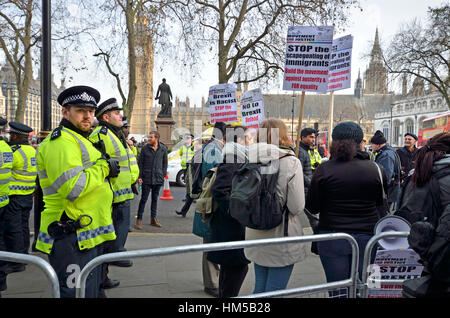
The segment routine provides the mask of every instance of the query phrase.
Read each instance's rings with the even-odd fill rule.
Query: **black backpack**
[[[234,173],[232,181],[232,188],[230,196],[230,214],[243,225],[250,228],[260,230],[265,230],[272,229],[282,223],[284,213],[285,219],[285,236],[287,236],[287,226],[288,214],[286,205],[282,208],[278,194],[275,192],[279,174],[279,169],[272,173],[264,173],[270,170],[272,162],[266,164],[258,163],[246,163]]]
[[[423,277],[413,280],[408,280],[403,283],[403,291],[413,297],[417,297],[450,296],[450,206],[447,206],[443,211],[440,196],[439,178],[443,177],[449,174],[449,170],[442,170],[432,176],[424,192],[428,194],[425,200],[417,203],[419,204],[423,202],[421,211],[412,211],[414,219],[421,217],[422,219],[412,224],[408,240],[410,247],[420,255],[420,261],[424,266],[424,272]],[[420,201],[420,197],[414,200]]]

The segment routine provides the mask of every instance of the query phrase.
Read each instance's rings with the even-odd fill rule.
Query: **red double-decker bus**
[[[450,111],[441,114],[424,120],[423,121],[422,129],[419,130],[418,139],[418,147],[425,145],[428,140],[439,133],[446,132],[450,131],[450,121],[449,119],[450,115]]]

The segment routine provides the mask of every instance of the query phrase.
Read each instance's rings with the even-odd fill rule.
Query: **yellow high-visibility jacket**
[[[13,166],[11,172],[11,180],[9,186],[9,195],[27,195],[31,194],[35,191],[36,185],[37,168],[36,155],[36,149],[30,145],[10,145],[13,152]]]
[[[1,159],[0,166],[0,208],[6,206],[9,202],[9,185],[11,177],[11,171],[13,164],[13,154],[11,148],[4,140],[0,140],[0,161]]]
[[[113,192],[113,203],[117,203],[132,199],[134,198],[134,193],[132,192],[131,185],[136,182],[139,176],[139,169],[135,155],[133,153],[126,143],[126,149],[116,134],[106,127],[100,125],[93,131],[89,138],[91,142],[95,143],[101,140],[104,142],[106,152],[111,158],[119,160],[120,172],[116,178],[111,178],[110,180]]]
[[[107,179],[109,169],[107,161],[101,158],[101,154],[92,144],[89,140],[76,132],[63,126],[59,126],[39,145],[37,157],[39,181],[42,189],[45,208],[41,216],[41,222],[36,249],[49,254],[52,249],[54,238],[48,234],[48,226],[55,221],[59,221],[64,211],[69,219],[76,220],[82,215],[86,214],[92,217],[92,223],[87,226],[76,231],[79,250],[92,248],[108,240],[114,240],[116,236],[111,215],[113,194]]]

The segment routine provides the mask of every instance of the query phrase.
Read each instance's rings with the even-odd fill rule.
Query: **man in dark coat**
[[[374,152],[375,156],[375,162],[382,166],[387,177],[387,190],[388,196],[387,200],[389,207],[391,211],[395,211],[398,207],[398,202],[400,198],[401,192],[400,184],[401,182],[401,169],[400,160],[394,148],[392,148],[388,143],[382,132],[378,130],[370,140],[371,148]]]
[[[143,147],[139,155],[138,162],[140,173],[138,184],[142,186],[142,195],[139,205],[136,223],[136,229],[142,229],[142,218],[144,211],[145,205],[148,199],[150,192],[152,193],[151,210],[151,220],[150,225],[158,227],[162,227],[157,218],[157,205],[160,189],[164,182],[164,179],[167,172],[168,160],[167,147],[159,141],[161,135],[156,131],[152,131],[149,135],[148,144]]]
[[[309,187],[310,186],[312,175],[311,159],[308,151],[313,147],[310,147],[314,144],[315,136],[315,130],[311,128],[304,128],[301,132],[301,139],[299,147],[298,158],[301,163],[303,168],[304,184],[305,198]]]
[[[417,149],[415,145],[418,139],[416,135],[411,133],[406,133],[404,136],[404,147],[397,150],[397,154],[398,154],[400,159],[402,172],[402,183],[408,175],[409,171],[414,168],[414,157],[417,151]]]

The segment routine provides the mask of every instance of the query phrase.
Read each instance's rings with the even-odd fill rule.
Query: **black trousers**
[[[49,256],[49,261],[58,276],[60,288],[60,294],[61,298],[76,298],[77,279],[81,271],[87,263],[96,257],[102,255],[102,244],[93,248],[84,250],[79,250],[76,233],[71,233],[64,237],[54,241],[52,251]],[[101,279],[101,270],[102,266],[97,266],[88,276],[86,283],[85,298],[98,298],[99,294]]]
[[[13,195],[9,197],[9,202],[4,213],[5,223],[5,242],[7,251],[17,253],[28,254],[30,243],[30,239],[29,218],[33,203],[32,193],[28,195]],[[20,264],[11,262],[10,266],[17,266]]]
[[[186,195],[186,199],[185,203],[182,208],[181,211],[181,213],[186,214],[189,210],[190,207],[194,200],[194,199],[191,198],[187,192]]]
[[[232,266],[226,265],[220,265],[219,282],[219,298],[227,298],[234,297],[238,296],[243,283],[248,271],[248,265],[247,264],[243,265]]]
[[[5,227],[4,216],[4,212],[6,208],[6,206],[0,208],[0,251],[6,251],[6,248],[4,238],[4,231]],[[8,263],[5,261],[0,260],[0,292],[6,290],[7,286],[6,284],[6,280],[7,274],[6,274]]]
[[[125,246],[128,234],[130,223],[130,201],[126,201],[121,204],[113,204],[112,216],[114,228],[116,233],[116,240],[104,242],[103,247],[102,254],[126,251]],[[106,282],[108,278],[109,268],[108,263],[102,263],[102,283]]]

